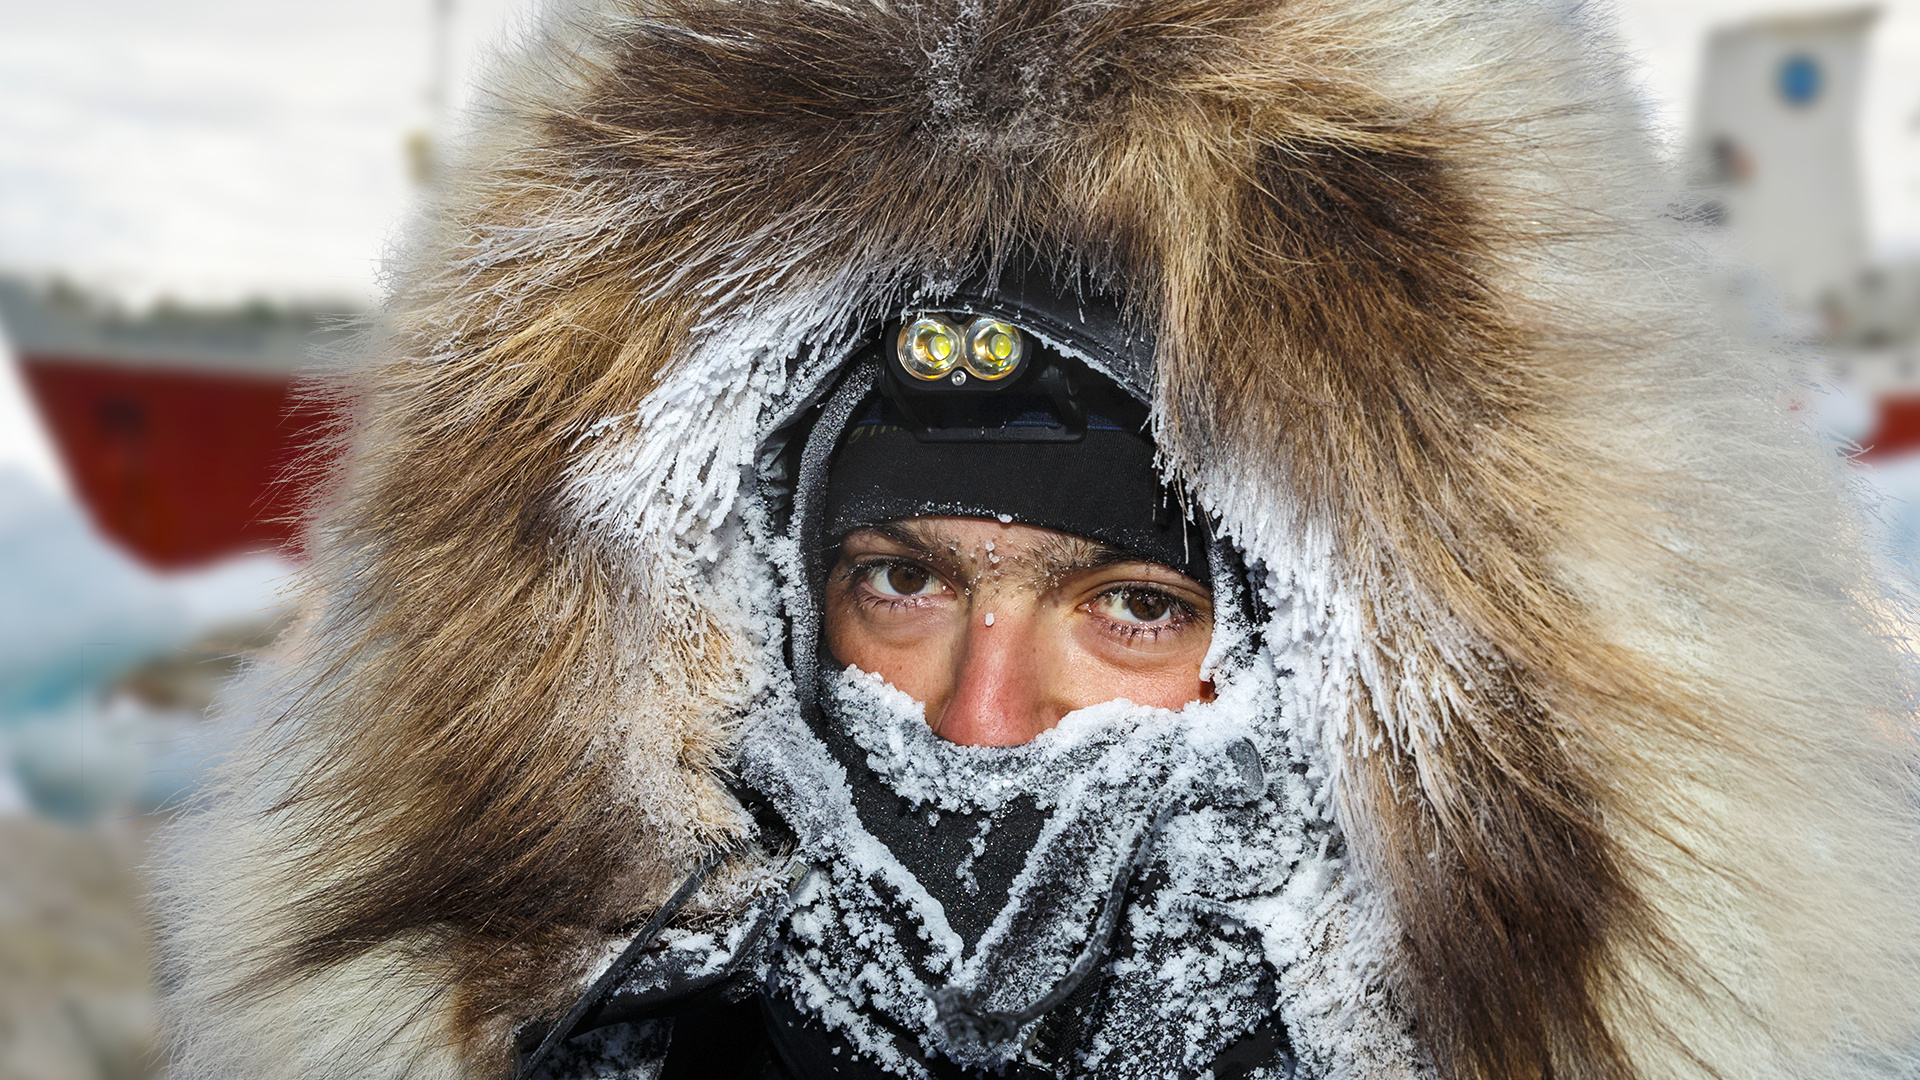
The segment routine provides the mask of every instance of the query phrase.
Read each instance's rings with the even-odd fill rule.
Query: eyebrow
[[[1053,579],[1119,564],[1151,561],[1111,545],[1068,534],[1061,534],[1050,538],[1038,548],[1037,557],[1044,572]]]
[[[1118,547],[1074,535],[1061,533],[1050,537],[1031,554],[1021,559],[1037,571],[1028,584],[1048,588],[1063,578],[1113,565],[1150,561]],[[980,571],[974,559],[955,556],[950,539],[934,527],[915,518],[867,526],[869,530],[907,549],[915,556],[957,576],[966,576],[970,588],[972,574],[961,575],[962,570]]]
[[[876,524],[865,528],[905,548],[917,557],[936,562],[951,561],[953,553],[950,544],[940,542],[945,539],[934,528],[914,519]]]
[[[916,519],[910,519],[870,525],[866,529],[912,550],[917,554],[928,555],[934,554],[933,530]]]

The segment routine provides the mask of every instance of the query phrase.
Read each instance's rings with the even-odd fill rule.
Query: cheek
[[[1199,678],[1199,659],[1181,670],[1161,672],[1143,678],[1137,693],[1128,696],[1138,704],[1174,710],[1198,701],[1212,700],[1213,687]]]
[[[951,680],[954,644],[946,613],[931,611],[908,614],[892,611],[865,611],[849,600],[830,599],[825,618],[825,642],[833,662],[877,674],[916,700],[925,703],[944,700]]]
[[[825,638],[827,649],[834,661],[843,666],[851,665],[866,671],[878,671],[875,660],[888,651],[885,642],[871,631],[859,610],[850,602],[830,599],[825,615]]]
[[[1139,671],[1135,670],[1103,671],[1097,681],[1089,685],[1090,691],[1076,707],[1085,707],[1124,697],[1138,705],[1175,710],[1197,701],[1210,700],[1213,695],[1211,686],[1199,679],[1199,666],[1197,660],[1191,667],[1180,670]]]
[[[1072,636],[1069,670],[1075,672],[1074,708],[1082,708],[1123,697],[1140,705],[1176,710],[1196,701],[1212,699],[1212,686],[1200,679],[1200,669],[1210,643],[1210,633],[1203,629],[1191,631],[1178,642],[1166,642],[1143,648],[1128,645],[1090,624]]]

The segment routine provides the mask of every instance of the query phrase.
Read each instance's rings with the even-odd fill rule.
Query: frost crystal
[[[1105,1010],[1062,1073],[1137,1076],[1205,1073],[1217,1054],[1281,1009],[1290,1026],[1302,1010],[1335,1023],[1356,997],[1346,972],[1313,965],[1317,942],[1345,871],[1332,815],[1322,742],[1343,737],[1323,699],[1344,673],[1326,669],[1338,637],[1360,633],[1357,622],[1331,616],[1313,565],[1257,567],[1273,617],[1262,633],[1271,653],[1229,615],[1221,617],[1204,667],[1218,697],[1175,712],[1114,701],[1079,711],[1023,747],[963,747],[932,735],[922,706],[877,677],[850,670],[820,680],[839,731],[857,750],[838,759],[802,713],[803,694],[785,660],[792,640],[816,633],[801,547],[776,509],[788,489],[778,454],[766,452],[767,436],[821,393],[817,374],[837,366],[829,348],[805,363],[766,361],[818,332],[822,316],[772,310],[701,349],[632,416],[589,431],[591,464],[571,476],[574,509],[646,550],[678,549],[687,580],[663,583],[656,594],[696,593],[747,655],[735,765],[739,778],[766,797],[797,837],[798,855],[812,868],[780,908],[777,947],[745,957],[745,924],[670,937],[652,976],[708,976],[744,965],[802,1009],[845,1035],[860,1054],[905,1077],[930,1076],[919,1058],[933,1054],[987,1070],[1020,1058],[1038,1024],[985,1044],[956,1038],[933,1002],[956,994],[982,1011],[1016,1012],[1046,998],[1090,947],[1116,882],[1126,887],[1113,942],[1098,970]],[[963,939],[939,900],[859,818],[848,766],[864,767],[919,815],[982,815],[958,862],[944,865],[935,892],[983,895],[984,859],[1010,842],[995,814],[1018,800],[1046,814],[990,926]],[[1329,975],[1302,990],[1295,968]]]
[[[946,911],[858,818],[843,769],[799,723],[778,739],[771,721],[749,742],[750,774],[814,827],[802,839],[807,858],[828,872],[799,900],[774,972],[801,1006],[844,1033],[863,1053],[906,1076],[927,1076],[917,1059],[930,1053],[976,1068],[998,1068],[1024,1053],[1032,1025],[1003,1042],[982,1045],[955,1036],[933,1003],[944,993],[981,1011],[1015,1014],[1048,996],[1086,949],[1116,880],[1131,883],[1125,914],[1101,976],[1112,988],[1101,1026],[1111,1037],[1084,1048],[1082,1065],[1138,1074],[1192,1072],[1273,1013],[1279,994],[1269,953],[1296,954],[1309,923],[1281,894],[1304,852],[1310,804],[1280,749],[1283,732],[1272,708],[1275,674],[1263,657],[1241,657],[1217,674],[1218,699],[1173,712],[1116,701],[1077,712],[1023,747],[974,747],[948,743],[931,732],[922,706],[877,676],[849,669],[828,680],[829,710],[886,786],[923,812],[987,814],[953,873],[970,896],[978,893],[974,860],[985,854],[997,809],[1030,798],[1050,814],[1009,891],[1007,904],[970,950],[949,924]]]

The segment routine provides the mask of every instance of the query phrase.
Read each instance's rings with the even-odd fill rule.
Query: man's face
[[[827,648],[839,663],[877,674],[924,705],[934,732],[953,742],[972,745],[1023,744],[1076,710],[1122,697],[1140,705],[1175,708],[1212,696],[1199,671],[1212,637],[1211,591],[1179,572],[1079,537],[1035,527],[974,519],[927,517],[852,532],[844,539],[826,591]]]

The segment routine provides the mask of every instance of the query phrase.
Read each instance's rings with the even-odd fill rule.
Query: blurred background
[[[151,940],[139,906],[148,838],[219,750],[203,714],[220,687],[289,617],[280,588],[301,559],[290,514],[299,501],[298,469],[330,414],[295,384],[323,372],[356,316],[378,301],[383,254],[435,173],[435,162],[491,53],[512,43],[536,0],[67,0],[0,3],[0,447],[0,1080],[158,1076]],[[1849,6],[1718,0],[1620,0],[1621,46],[1633,61],[1647,124],[1690,192],[1675,210],[1707,221],[1728,262],[1715,290],[1729,317],[1780,343],[1809,376],[1796,405],[1847,449],[1879,503],[1883,548],[1902,566],[1913,556],[1920,503],[1920,0]]]

